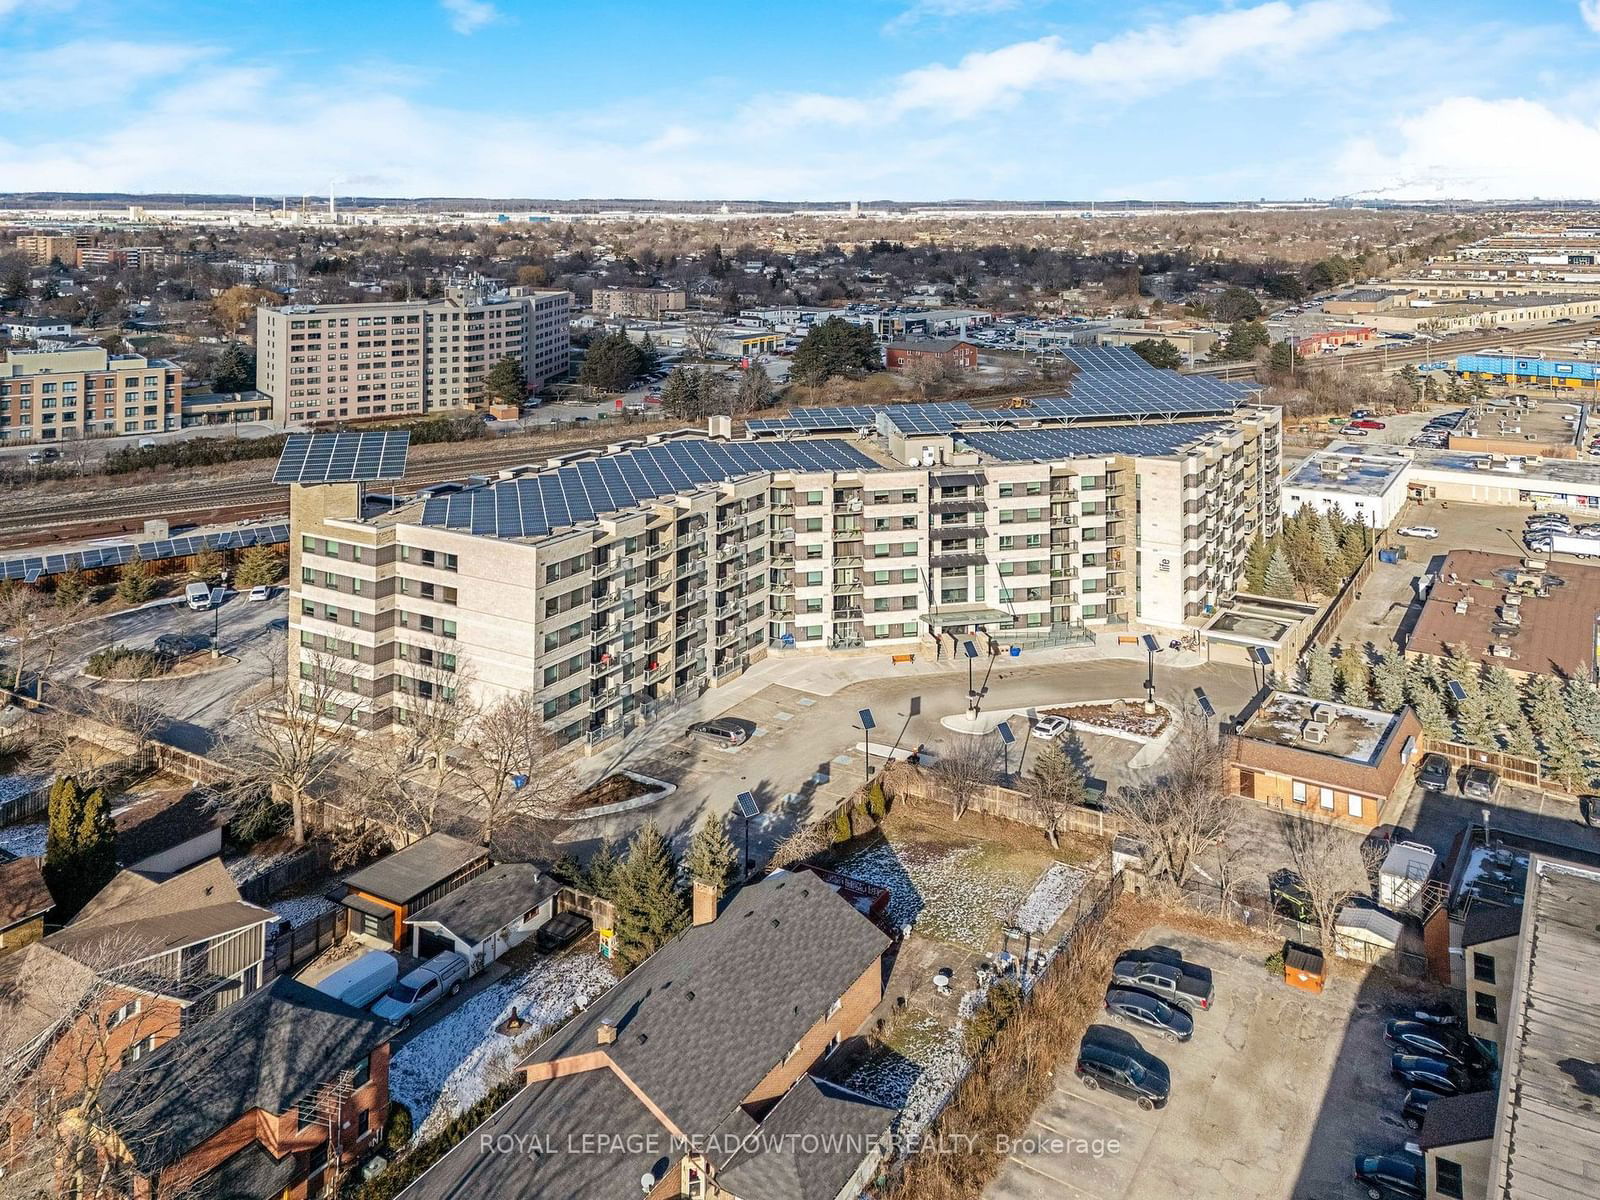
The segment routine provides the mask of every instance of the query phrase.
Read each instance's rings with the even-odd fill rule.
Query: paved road
[[[836,761],[864,739],[856,724],[859,709],[871,708],[877,725],[872,742],[909,748],[922,743],[935,753],[960,735],[941,727],[940,718],[965,712],[967,673],[959,668],[934,674],[881,677],[850,684],[824,695],[777,683],[731,704],[710,692],[700,706],[647,728],[635,749],[612,764],[675,783],[679,790],[651,809],[575,824],[568,833],[571,841],[624,837],[649,817],[671,836],[686,836],[705,813],[721,816],[731,812],[738,792],[755,793],[766,813],[750,830],[754,859],[813,815],[802,793],[818,773],[864,769],[859,755]],[[1142,695],[1145,667],[1141,660],[1114,658],[1035,666],[1011,666],[1003,657],[997,663],[983,704],[988,710],[1021,709],[1071,702]],[[1203,687],[1222,718],[1234,714],[1255,692],[1250,669],[1211,665],[1157,669],[1157,693],[1170,704],[1194,706],[1194,687]],[[724,712],[756,722],[759,734],[744,745],[730,750],[706,746],[682,735],[688,722]],[[1013,770],[1022,765],[1016,746],[1011,752]],[[1112,764],[1095,763],[1095,774],[1105,774]],[[823,662],[816,663],[819,677],[827,670]]]

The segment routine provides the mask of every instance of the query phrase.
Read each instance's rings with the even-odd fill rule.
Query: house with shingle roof
[[[44,880],[41,859],[36,857],[19,857],[0,848],[0,958],[42,938],[44,931],[44,917],[55,905]]]
[[[696,903],[696,922],[535,1050],[519,1068],[525,1084],[519,1094],[402,1193],[404,1200],[492,1200],[514,1194],[526,1200],[598,1195],[697,1196],[753,1200],[830,1200],[851,1195],[878,1162],[894,1111],[813,1076],[834,1048],[860,1030],[881,998],[888,937],[826,882],[810,874],[780,871],[733,894],[718,915],[714,904]]]

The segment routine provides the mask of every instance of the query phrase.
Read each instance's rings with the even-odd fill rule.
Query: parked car
[[[709,720],[695,723],[689,726],[689,734],[710,741],[722,746],[732,747],[744,744],[750,737],[750,728],[744,723],[728,718],[716,718]]]
[[[1365,430],[1382,430],[1386,428],[1386,424],[1384,422],[1372,419],[1361,419],[1351,423],[1353,427]]]
[[[1354,437],[1365,437],[1370,435],[1366,428],[1359,426],[1347,426],[1339,432],[1344,435]]]
[[[1407,1092],[1402,1103],[1401,1118],[1406,1127],[1414,1131],[1421,1128],[1425,1118],[1427,1109],[1432,1099],[1436,1098],[1436,1093],[1420,1089],[1414,1089]]]
[[[1134,1100],[1145,1111],[1163,1108],[1167,1102],[1170,1089],[1170,1074],[1164,1064],[1136,1048],[1126,1048],[1093,1038],[1090,1032],[1081,1044],[1075,1067],[1076,1076],[1088,1090],[1103,1089]]]
[[[1392,1020],[1386,1023],[1385,1038],[1401,1052],[1434,1058],[1463,1070],[1469,1071],[1479,1069],[1484,1065],[1481,1056],[1466,1043],[1434,1026],[1406,1020]]]
[[[1032,737],[1041,740],[1051,740],[1067,730],[1071,726],[1068,718],[1055,715],[1047,715],[1037,718],[1034,722],[1032,728]]]
[[[260,585],[251,588],[247,598],[251,602],[257,602],[270,601],[273,589],[269,586],[264,585]]]
[[[1455,1095],[1465,1090],[1463,1073],[1450,1063],[1426,1056],[1396,1053],[1391,1058],[1391,1075],[1402,1082],[1409,1088],[1428,1090],[1440,1095]]]
[[[1189,965],[1177,966],[1140,957],[1125,957],[1114,965],[1112,973],[1114,982],[1119,985],[1143,990],[1191,1012],[1194,1008],[1209,1009],[1214,998],[1211,980],[1198,974]]]
[[[453,951],[444,951],[401,977],[370,1009],[375,1015],[403,1029],[409,1027],[415,1017],[447,995],[454,995],[459,992],[468,970],[467,958]]]
[[[1413,525],[1401,528],[1397,531],[1399,535],[1424,539],[1437,539],[1440,533],[1435,527],[1423,525]]]
[[[1488,801],[1493,799],[1498,789],[1499,779],[1495,773],[1484,767],[1478,766],[1469,766],[1462,772],[1461,787],[1462,794],[1474,800]]]
[[[1365,1190],[1370,1200],[1388,1200],[1399,1197],[1409,1200],[1419,1200],[1426,1195],[1424,1160],[1418,1155],[1403,1151],[1389,1154],[1356,1156],[1354,1178]]]
[[[1436,792],[1442,792],[1448,789],[1452,769],[1449,760],[1440,754],[1428,754],[1423,759],[1418,776],[1418,781],[1425,790]]]
[[[208,648],[211,640],[207,635],[169,633],[160,635],[154,641],[153,648],[157,654],[170,658],[182,658]]]
[[[1167,1040],[1182,1042],[1191,1039],[1193,1032],[1193,1019],[1190,1013],[1153,995],[1137,989],[1110,987],[1107,992],[1105,1002],[1106,1011],[1125,1023],[1145,1026]]]

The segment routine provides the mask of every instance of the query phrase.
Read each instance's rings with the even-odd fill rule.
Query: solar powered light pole
[[[743,865],[741,882],[748,879],[750,871],[749,834],[750,819],[760,814],[760,806],[751,792],[746,791],[738,794],[736,803],[738,812],[743,821],[744,842]]]
[[[858,711],[859,727],[863,731],[865,740],[865,779],[870,784],[871,772],[871,760],[870,734],[875,725],[875,720],[869,707]]]
[[[969,639],[963,643],[963,650],[967,658],[969,666],[968,708],[970,717],[976,718],[979,706],[979,697],[975,688],[974,677],[974,662],[978,656],[978,652],[974,642]]]
[[[996,728],[1003,745],[1003,774],[1009,777],[1009,747],[1015,740],[1014,734],[1010,727],[1008,722],[1002,720]]]
[[[1269,670],[1272,660],[1268,651],[1262,647],[1250,647],[1249,654],[1253,667],[1260,667],[1258,689],[1266,687],[1269,680]]]
[[[219,595],[217,601],[213,606],[214,618],[214,629],[211,655],[213,659],[218,659],[220,655],[220,614],[222,599],[222,595]],[[219,592],[225,594],[226,590],[228,573],[225,567],[220,573],[220,585]]]
[[[1147,652],[1147,677],[1145,684],[1147,695],[1144,705],[1145,714],[1153,714],[1157,711],[1154,699],[1154,656],[1160,648],[1156,638],[1152,635],[1146,634],[1141,639],[1144,647]]]

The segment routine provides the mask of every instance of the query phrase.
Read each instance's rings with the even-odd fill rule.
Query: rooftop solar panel
[[[289,435],[274,473],[273,482],[281,484],[310,484],[372,481],[401,478],[404,473],[410,434],[406,431],[346,432]]]
[[[30,582],[70,570],[122,565],[133,560],[155,561],[166,558],[188,556],[205,549],[239,548],[244,546],[285,544],[290,537],[287,522],[269,525],[254,525],[229,530],[135,543],[120,542],[55,553],[47,556],[27,555],[0,561],[0,578],[24,580]]]
[[[1127,346],[1073,346],[1055,352],[1084,372],[1113,371],[1153,371],[1157,369]]]
[[[1134,455],[1151,457],[1171,454],[1217,433],[1232,428],[1228,423],[1195,421],[1109,427],[1083,426],[1002,431],[967,432],[960,435],[962,441],[990,458],[1005,461],[1059,460],[1114,454]]]

